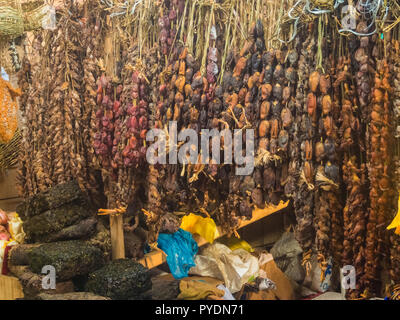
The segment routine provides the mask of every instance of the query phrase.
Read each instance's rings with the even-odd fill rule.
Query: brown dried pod
[[[334,126],[332,117],[328,116],[323,119],[323,121],[324,129],[327,136],[330,137],[333,135]]]
[[[264,167],[263,178],[263,186],[265,191],[269,191],[274,189],[275,186],[276,176],[274,168],[270,167],[266,167],[265,169]]]
[[[259,129],[259,136],[260,138],[265,137],[269,133],[271,124],[270,123],[268,120],[263,120],[260,122]]]
[[[361,37],[360,40],[360,47],[363,48],[368,48],[369,44],[369,37]]]
[[[263,150],[268,150],[269,148],[269,139],[265,137],[264,137],[259,140],[259,151],[260,149]]]
[[[263,101],[260,107],[260,120],[264,120],[268,117],[270,113],[271,103],[268,101]]]
[[[246,58],[242,57],[240,57],[234,69],[233,74],[234,77],[239,78],[241,75],[246,66],[247,60]]]
[[[326,75],[322,75],[320,78],[319,87],[322,94],[328,94],[330,89],[331,89],[331,80],[329,75],[328,74]]]
[[[238,103],[239,102],[238,95],[235,93],[230,94],[232,95],[227,96],[226,102],[229,106],[230,108],[234,108]]]
[[[262,84],[261,91],[261,96],[263,100],[268,100],[272,93],[272,85],[268,83],[263,85]]]
[[[322,99],[322,112],[324,116],[330,114],[332,110],[332,101],[330,96],[329,95],[325,95]]]
[[[325,152],[324,143],[322,142],[317,142],[315,147],[315,151],[316,161],[319,162],[323,160],[325,156]]]
[[[295,83],[296,81],[296,72],[294,68],[292,67],[290,67],[286,69],[285,74],[286,80],[290,82],[291,83]]]
[[[314,170],[311,162],[310,161],[306,161],[304,164],[304,172],[305,178],[309,184],[312,184],[314,181]]]
[[[290,87],[286,86],[283,90],[282,97],[284,103],[287,103],[289,100],[291,96],[291,91]]]
[[[315,72],[312,72],[309,78],[309,85],[312,92],[315,93],[317,92],[320,81],[320,77],[321,77],[320,73],[317,71],[313,71]]]
[[[288,146],[289,140],[289,133],[285,130],[284,129],[280,131],[278,141],[279,146],[282,150],[286,151]]]
[[[254,40],[247,40],[242,48],[240,52],[240,56],[243,57],[247,54],[254,45]]]
[[[238,94],[238,99],[239,103],[244,103],[246,95],[247,95],[247,88],[243,87],[244,88],[241,88]]]
[[[306,140],[304,146],[305,160],[310,161],[312,160],[313,154],[313,146],[312,141]]]
[[[273,94],[274,98],[280,101],[281,99],[282,101],[283,90],[282,86],[278,83],[273,87]]]
[[[279,82],[283,79],[285,74],[282,65],[278,64],[275,68],[274,72],[273,73],[273,77],[275,81]]]
[[[276,139],[278,138],[279,130],[279,123],[278,119],[273,119],[271,125],[271,137],[272,139]]]
[[[378,103],[379,104],[383,102],[383,98],[384,98],[383,92],[379,89],[375,88],[373,92],[373,98],[374,102]],[[379,80],[379,86],[381,86],[381,82]]]
[[[192,97],[193,93],[193,90],[191,85],[189,84],[185,84],[184,91],[186,97]]]
[[[263,196],[263,193],[261,188],[254,188],[252,192],[252,200],[256,207],[261,209],[265,208],[265,204]]]
[[[281,119],[283,128],[289,128],[291,126],[293,121],[292,114],[288,108],[284,108],[281,113]]]
[[[313,93],[309,93],[307,97],[307,109],[308,115],[313,119],[313,123],[315,118],[316,120],[316,118],[317,100],[315,94]]]

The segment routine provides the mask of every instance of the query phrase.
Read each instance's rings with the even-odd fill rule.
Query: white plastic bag
[[[239,292],[244,284],[257,277],[259,272],[259,266],[257,258],[253,256],[247,251],[242,249],[238,249],[234,251],[230,250],[227,246],[218,243],[205,247],[200,254],[196,256],[195,262],[196,266],[190,269],[189,273],[193,275],[206,276],[215,278],[224,281],[226,287],[233,293]]]

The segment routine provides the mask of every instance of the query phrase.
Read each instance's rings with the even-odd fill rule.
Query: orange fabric
[[[17,103],[16,98],[21,95],[20,89],[14,89],[11,84],[7,81],[0,77],[0,115],[1,119],[0,124],[0,142],[7,143],[11,140],[14,135],[18,125],[17,115],[18,107]]]

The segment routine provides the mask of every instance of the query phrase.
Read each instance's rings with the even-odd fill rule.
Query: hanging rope
[[[352,29],[344,28],[339,29],[339,33],[344,33],[348,32],[357,36],[363,37],[366,36],[371,36],[377,32],[376,21],[378,20],[379,12],[383,12],[383,16],[379,19],[383,25],[387,17],[389,11],[389,7],[386,1],[382,0],[358,0],[354,8],[357,12],[363,19],[367,20],[371,20],[370,24],[367,26],[366,30],[368,30],[375,25],[375,29],[368,33],[360,33]],[[355,20],[355,13],[354,18]]]

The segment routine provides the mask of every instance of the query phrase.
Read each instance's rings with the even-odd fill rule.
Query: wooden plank
[[[285,202],[287,203],[282,202],[277,206],[270,206],[263,209],[257,209],[253,211],[253,215],[252,220],[242,221],[238,229],[243,228],[264,218],[276,212],[278,212],[284,209],[289,205],[289,201]],[[153,251],[145,255],[146,256],[139,261],[142,265],[150,269],[154,268],[160,265],[166,261],[166,255],[162,250],[158,249],[155,251]],[[192,236],[196,241],[200,247],[206,244],[207,240],[196,234]],[[219,234],[219,238],[226,234],[218,227]]]
[[[22,287],[18,279],[18,278],[0,275],[0,300],[15,300],[19,298],[23,298],[24,296],[23,292]]]

